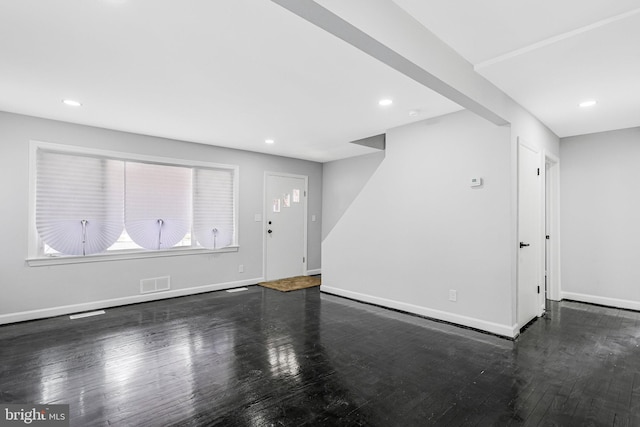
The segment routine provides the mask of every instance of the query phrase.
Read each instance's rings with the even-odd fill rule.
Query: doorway
[[[308,176],[266,172],[265,177],[264,229],[265,237],[264,275],[266,280],[274,280],[306,274],[307,256],[307,206]]]
[[[544,303],[546,308],[546,300],[552,300],[557,301],[561,300],[560,277],[559,244],[559,159],[555,156],[549,153],[545,153],[544,197],[545,205],[545,245],[544,259],[545,263],[544,268],[546,293]]]

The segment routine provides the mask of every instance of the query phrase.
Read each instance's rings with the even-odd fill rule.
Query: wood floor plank
[[[315,288],[285,293],[254,286],[241,293],[216,292],[109,309],[104,315],[71,320],[67,316],[0,327],[0,403],[69,403],[72,426],[251,426],[255,425],[326,426],[503,426],[640,425],[640,313],[570,302],[550,302],[548,315],[531,324],[515,342],[498,337],[325,294]]]

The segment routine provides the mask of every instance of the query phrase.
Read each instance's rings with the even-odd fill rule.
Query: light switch
[[[262,215],[260,214],[255,214],[254,217],[254,221],[257,222],[261,222],[262,220]]]
[[[316,215],[312,215],[311,218],[312,222],[315,222],[316,220]]]
[[[470,179],[470,186],[473,187],[477,187],[482,186],[483,181],[481,177],[475,177]]]

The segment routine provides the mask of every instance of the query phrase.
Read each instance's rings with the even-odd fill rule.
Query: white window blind
[[[194,185],[193,211],[194,221],[194,234],[198,244],[205,248],[214,249],[223,248],[232,244],[234,240],[234,231],[235,227],[234,220],[234,171],[227,169],[194,169],[193,181]]]
[[[153,164],[126,162],[125,179],[125,227],[128,234],[135,243],[146,249],[164,249],[173,247],[182,240],[191,229],[192,175],[192,168]]]
[[[85,255],[103,252],[119,238],[123,229],[124,178],[123,169],[123,162],[109,159],[63,154],[38,150],[37,156],[36,205],[35,215],[37,231],[44,242],[60,253],[72,255]]]
[[[128,252],[139,253],[142,249],[155,250],[175,247],[222,249],[236,244],[236,192],[237,168],[225,165],[141,156],[87,149],[76,150],[55,144],[34,143],[32,162],[35,172],[33,191],[35,230],[39,237],[34,247],[30,247],[30,253],[36,256],[85,255],[102,253],[120,256]]]

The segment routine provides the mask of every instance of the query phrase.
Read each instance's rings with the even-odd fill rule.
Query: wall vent
[[[144,279],[140,280],[140,293],[143,294],[157,292],[166,291],[170,289],[170,276],[161,277]]]

